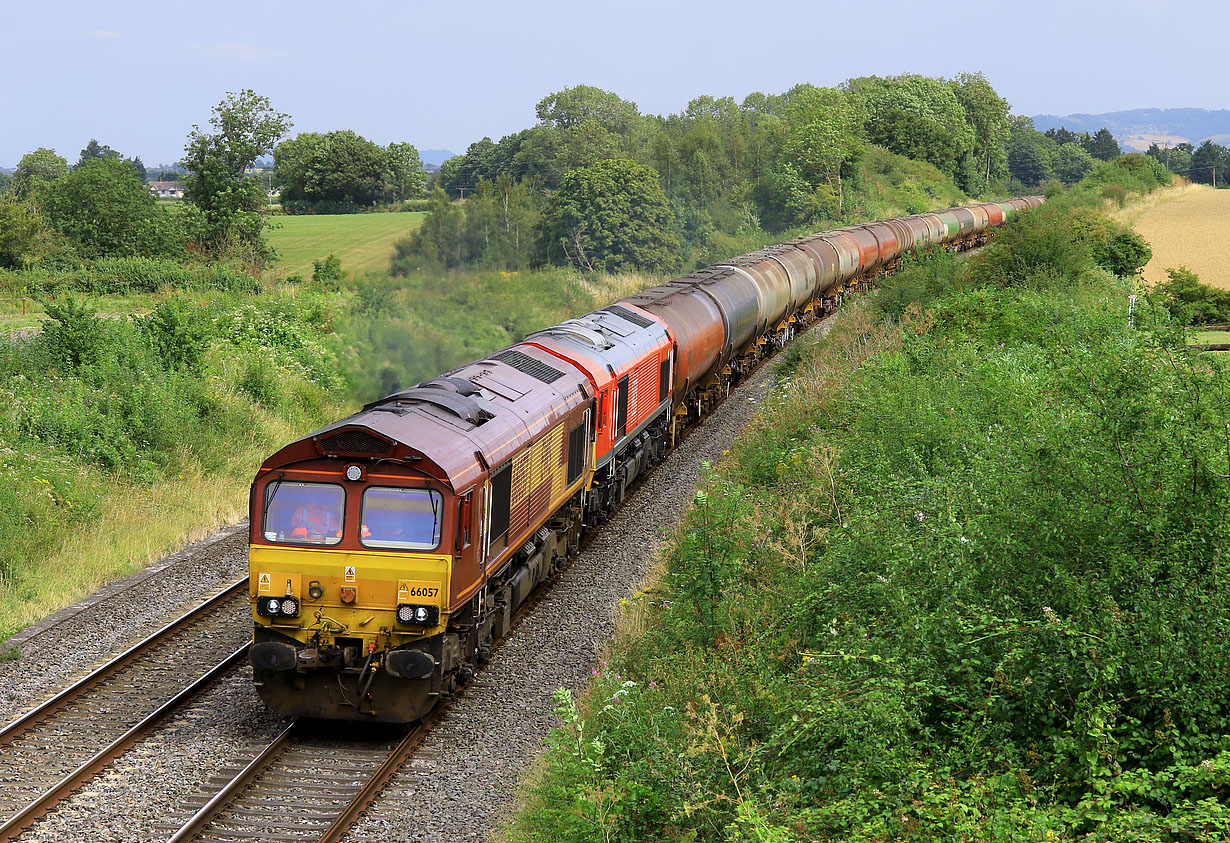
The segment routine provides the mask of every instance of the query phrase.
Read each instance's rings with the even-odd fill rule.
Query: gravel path
[[[474,680],[425,741],[409,768],[400,774],[348,839],[356,841],[483,841],[512,808],[519,783],[557,721],[551,710],[555,688],[582,689],[601,645],[614,634],[616,603],[643,585],[657,552],[689,504],[703,461],[717,461],[759,405],[773,379],[773,366],[765,366],[731,395],[633,494]],[[210,778],[239,767],[256,754],[286,723],[265,710],[251,686],[251,670],[244,666],[165,725],[20,838],[23,842],[72,840],[161,841],[195,810],[183,804],[187,795],[216,789]],[[24,631],[12,640],[24,655],[18,662],[0,666],[0,718],[10,719],[189,608],[198,598],[215,592],[246,572],[246,525],[241,523]],[[167,595],[183,596],[179,606],[168,605]]]

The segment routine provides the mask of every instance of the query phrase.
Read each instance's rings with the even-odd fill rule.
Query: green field
[[[320,260],[332,254],[339,258],[345,271],[357,274],[386,273],[395,242],[420,225],[425,214],[420,212],[403,213],[282,216],[275,217],[268,233],[269,242],[280,254],[277,273],[288,275],[298,273],[308,279],[313,271],[313,261]]]
[[[1190,329],[1187,332],[1187,343],[1200,345],[1207,344],[1219,344],[1230,343],[1230,331],[1202,331]]]

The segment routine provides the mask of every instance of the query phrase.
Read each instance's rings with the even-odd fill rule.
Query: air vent
[[[611,306],[605,309],[605,310],[631,323],[643,328],[650,327],[654,324],[653,320],[620,306]]]
[[[562,371],[556,369],[521,352],[513,350],[508,350],[490,358],[504,363],[545,383],[552,383],[565,375]]]
[[[393,443],[360,430],[351,429],[343,431],[319,441],[319,447],[322,453],[336,455],[373,456],[388,456],[393,451]]]

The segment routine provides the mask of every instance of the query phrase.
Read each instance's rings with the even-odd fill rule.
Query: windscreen
[[[338,485],[283,481],[273,481],[266,486],[263,522],[263,536],[268,541],[282,543],[302,543],[334,545],[341,541],[344,510],[344,490]]]
[[[370,487],[364,492],[362,510],[362,525],[361,542],[366,547],[420,550],[432,550],[439,546],[442,526],[442,495],[432,490],[384,487]]]

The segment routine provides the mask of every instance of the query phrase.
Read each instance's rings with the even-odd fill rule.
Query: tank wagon
[[[357,413],[288,444],[262,463],[251,490],[250,575],[254,638],[250,653],[257,690],[270,709],[285,715],[395,722],[415,721],[478,669],[533,589],[576,554],[584,531],[606,519],[639,476],[661,460],[682,429],[702,416],[765,357],[848,294],[894,268],[906,252],[931,244],[959,251],[984,243],[991,229],[1043,199],[1028,197],[882,221],[815,234],[686,275],[537,333],[505,350],[369,404]]]

